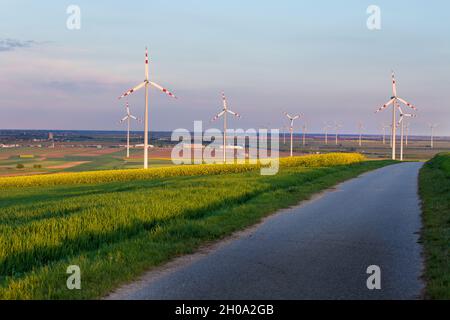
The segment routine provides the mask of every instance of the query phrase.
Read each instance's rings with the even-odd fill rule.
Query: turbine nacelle
[[[145,60],[145,74],[146,78],[144,79],[142,83],[122,94],[118,99],[120,99],[127,96],[144,87],[152,86],[156,88],[170,96],[176,99],[178,98],[171,92],[165,88],[154,82],[148,80],[148,51],[146,47]]]
[[[120,123],[122,123],[127,120],[130,119],[136,120],[136,121],[140,122],[142,121],[135,116],[131,114],[128,102],[127,102],[125,107],[126,109],[126,116],[122,118],[119,122]]]
[[[417,116],[414,114],[404,113],[400,106],[401,105],[396,106],[398,107],[400,113],[400,117],[398,122],[397,125],[397,126],[401,124],[404,118],[404,117],[408,117],[412,118]]]
[[[225,92],[222,92],[223,108],[221,112],[220,112],[211,119],[211,123],[212,122],[218,119],[226,113],[228,113],[238,118],[240,118],[240,114],[237,113],[228,109],[228,106],[226,97],[224,93]]]
[[[395,102],[399,101],[410,108],[414,110],[417,110],[417,108],[405,100],[401,98],[397,95],[396,81],[395,79],[394,72],[392,72],[392,92],[393,94],[388,102],[381,107],[377,109],[375,113],[377,113],[384,110],[386,108]]]
[[[303,115],[301,114],[297,114],[299,115],[292,116],[286,112],[284,112],[285,116],[290,120],[290,128],[292,131],[294,121],[298,119]]]

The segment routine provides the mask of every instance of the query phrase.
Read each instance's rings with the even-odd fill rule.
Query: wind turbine
[[[397,103],[397,106],[399,110],[400,114],[399,120],[397,124],[401,126],[401,134],[400,153],[400,161],[403,161],[403,149],[404,131],[404,117],[415,117],[415,115],[413,114],[404,113],[401,108],[400,104]]]
[[[127,121],[127,153],[126,157],[129,158],[130,140],[130,120],[132,119],[138,121],[140,121],[135,116],[130,113],[129,105],[127,101],[126,106],[126,116],[120,120],[120,123],[123,123],[126,119]]]
[[[285,146],[286,142],[286,131],[287,127],[285,126],[283,126],[283,143]]]
[[[226,153],[227,125],[227,113],[228,113],[237,117],[238,118],[240,118],[240,115],[228,109],[227,101],[224,93],[222,91],[223,108],[221,112],[219,112],[216,116],[215,115],[211,121],[212,122],[218,119],[222,116],[224,116],[224,122],[223,129],[224,127],[223,146],[223,162],[225,165],[226,161]]]
[[[387,128],[390,128],[391,132],[389,136],[390,147],[392,148],[393,145],[392,140],[393,140],[392,137],[392,124],[391,124],[387,126],[389,127]]]
[[[385,136],[386,138],[386,129],[391,127],[389,125],[385,125],[383,122],[381,125],[381,127],[383,131],[383,138],[382,136],[383,145],[385,145],[386,141]]]
[[[325,144],[328,145],[328,129],[332,128],[330,127],[332,126],[327,123],[325,123],[325,127],[323,128],[325,132]]]
[[[429,124],[429,126],[431,130],[431,134],[430,138],[431,148],[434,148],[434,130],[437,126],[438,128],[438,124]]]
[[[152,86],[160,90],[165,93],[171,97],[176,98],[176,96],[172,93],[155,82],[149,81],[148,56],[148,51],[146,47],[145,56],[145,77],[144,81],[135,87],[129,90],[122,95],[118,99],[123,98],[144,87],[145,89],[145,114],[144,118],[145,122],[144,127],[144,169],[148,169],[148,139],[149,123],[148,93],[148,86]]]
[[[335,144],[338,145],[338,133],[340,127],[341,129],[342,125],[337,123],[336,121],[335,123]]]
[[[405,145],[408,146],[408,143],[410,131],[410,124],[408,121],[405,125]]]
[[[283,132],[283,143],[285,146],[286,142],[286,129],[287,131],[289,127],[285,125],[284,124],[282,128]]]
[[[363,146],[362,145],[362,131],[364,127],[362,123],[363,122],[359,122],[358,124],[359,134],[359,147]]]
[[[302,127],[303,132],[302,145],[305,146],[306,144],[306,139],[307,129],[307,125],[306,121],[305,121]]]
[[[301,115],[298,115],[292,116],[286,112],[284,113],[286,116],[290,121],[290,155],[292,158],[293,154],[293,125],[295,120],[299,119]]]
[[[393,94],[390,100],[376,111],[376,113],[377,113],[383,110],[389,106],[392,105],[392,135],[391,133],[392,139],[392,159],[395,160],[396,156],[396,107],[395,102],[399,101],[414,110],[418,110],[415,107],[408,102],[401,98],[397,96],[396,83],[396,82],[393,70],[392,72],[392,88]]]

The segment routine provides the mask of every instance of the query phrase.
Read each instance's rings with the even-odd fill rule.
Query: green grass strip
[[[425,164],[422,168],[419,175],[419,188],[422,201],[423,215],[423,224],[422,239],[425,250],[426,264],[426,269],[425,273],[426,281],[426,297],[430,299],[450,299],[450,153],[443,153],[436,156]]]

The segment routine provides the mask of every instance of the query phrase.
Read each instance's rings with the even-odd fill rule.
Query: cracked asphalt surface
[[[421,163],[402,163],[385,167],[365,174],[357,178],[338,185],[336,189],[327,191],[319,197],[278,213],[237,239],[225,242],[206,254],[186,258],[181,262],[156,272],[150,272],[136,282],[118,289],[108,299],[414,299],[419,298],[424,285],[420,279],[423,265],[421,254],[422,248],[418,242],[421,225],[417,180]],[[378,265],[381,269],[381,290],[369,290],[365,284],[369,275],[365,271],[369,265]]]

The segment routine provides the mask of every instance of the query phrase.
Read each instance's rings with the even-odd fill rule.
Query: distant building
[[[54,140],[54,136],[52,132],[49,132],[48,135],[48,140]]]

